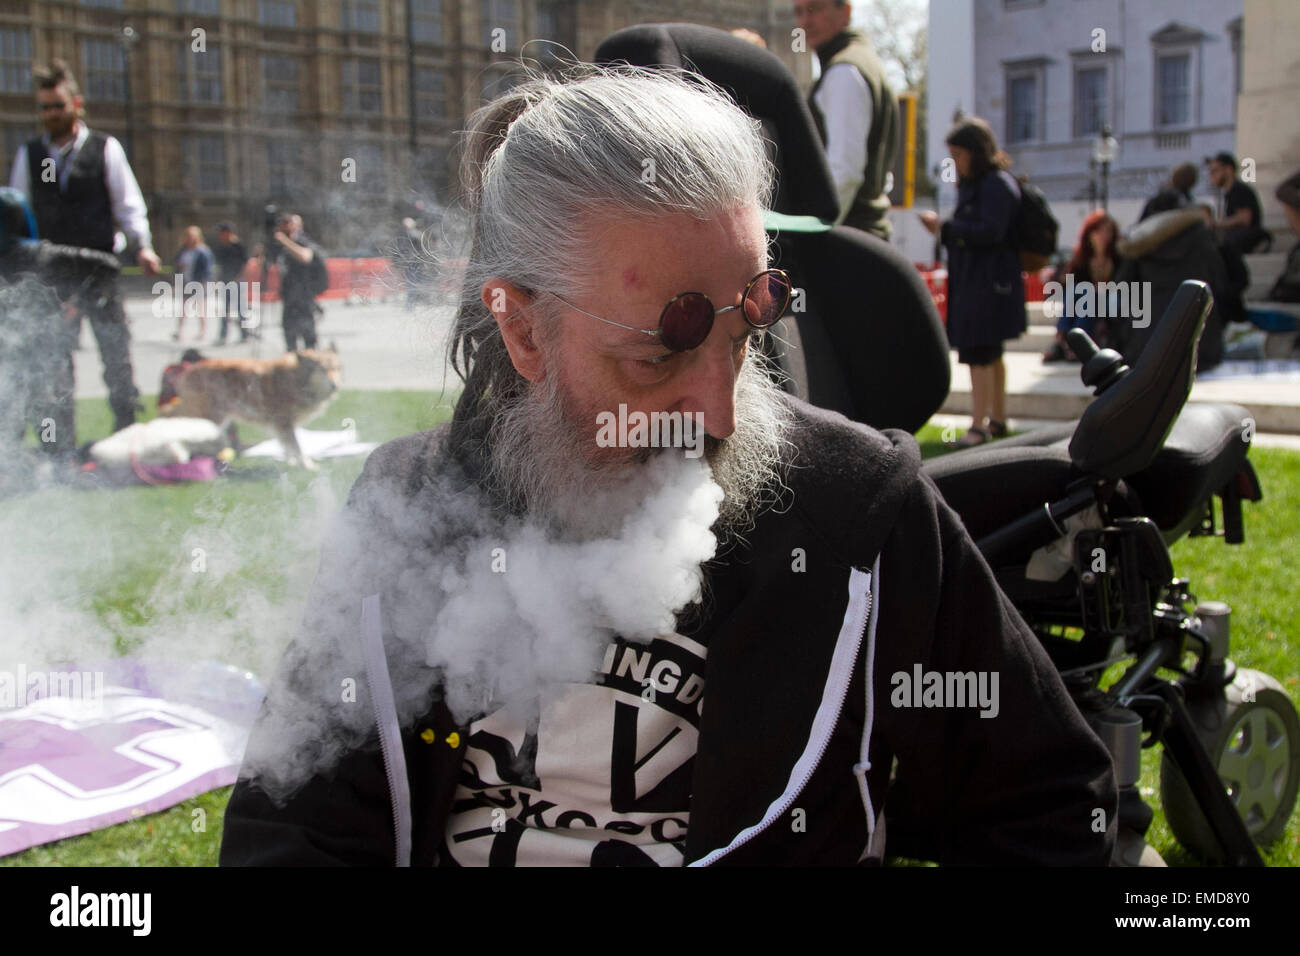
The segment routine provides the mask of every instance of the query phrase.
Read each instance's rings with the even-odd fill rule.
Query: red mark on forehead
[[[629,266],[623,270],[622,277],[624,291],[633,290],[640,285],[640,280],[635,266]]]

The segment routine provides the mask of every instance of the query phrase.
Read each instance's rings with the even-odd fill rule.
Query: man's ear
[[[533,317],[526,310],[533,300],[532,296],[519,287],[500,279],[492,278],[484,283],[481,292],[482,301],[496,321],[513,364],[522,376],[532,382],[539,382],[545,377],[545,361]]]

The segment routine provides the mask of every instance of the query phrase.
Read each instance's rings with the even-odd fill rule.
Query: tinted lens
[[[665,309],[661,319],[661,342],[672,351],[683,351],[695,348],[705,341],[711,329],[715,312],[711,302],[700,293],[686,293],[675,298]]]
[[[780,271],[772,270],[763,273],[754,279],[747,292],[744,302],[744,309],[747,321],[752,325],[759,328],[765,328],[773,324],[781,318],[789,304],[791,289],[788,279]]]

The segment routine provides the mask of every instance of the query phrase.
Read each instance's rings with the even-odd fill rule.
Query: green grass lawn
[[[292,626],[315,567],[322,512],[341,503],[361,468],[361,460],[323,461],[317,475],[261,461],[237,461],[233,476],[201,484],[88,492],[59,488],[0,502],[0,532],[29,536],[10,547],[15,555],[37,554],[64,574],[48,575],[46,594],[0,588],[0,602],[14,602],[16,615],[66,629],[69,614],[102,635],[106,653],[172,649],[196,657],[217,655],[267,676]],[[1224,599],[1233,605],[1233,659],[1271,674],[1300,703],[1300,613],[1286,564],[1300,538],[1300,454],[1257,448],[1251,454],[1267,497],[1259,505],[1246,505],[1247,543],[1231,548],[1216,539],[1183,540],[1174,547],[1174,566],[1201,599]],[[215,865],[228,787],[190,799],[167,811],[0,859],[4,866]],[[449,414],[450,397],[416,392],[343,392],[310,428],[339,428],[344,418],[355,420],[361,440],[380,441],[432,426]],[[1171,864],[1195,865],[1171,837],[1158,804],[1158,754],[1145,751],[1141,787],[1157,812],[1149,840]],[[82,442],[108,434],[110,418],[104,400],[78,401],[78,434]],[[1297,813],[1284,836],[1265,855],[1271,865],[1300,865],[1300,817]],[[917,436],[927,457],[950,449],[938,427],[926,426]],[[191,573],[193,547],[204,547],[209,569],[203,577]],[[241,426],[241,436],[247,444],[264,436]],[[93,544],[83,533],[94,527]]]
[[[0,535],[11,535],[0,555],[0,571],[15,584],[0,583],[0,605],[10,601],[15,619],[27,623],[43,642],[81,622],[103,636],[89,652],[105,656],[147,649],[187,659],[213,658],[247,667],[266,679],[294,625],[316,566],[323,506],[341,505],[361,469],[362,459],[321,460],[318,474],[261,459],[237,460],[231,474],[215,481],[154,488],[142,486],[90,491],[60,488],[0,501]],[[216,865],[222,819],[231,788],[221,788],[160,813],[0,859],[0,865]],[[433,426],[450,415],[449,399],[436,393],[343,391],[308,428],[337,429],[351,417],[361,440],[379,442]],[[78,442],[105,437],[111,430],[111,415],[104,399],[77,402]],[[247,446],[267,436],[260,429],[240,425],[240,438]],[[201,576],[191,572],[194,547],[204,548],[207,567]],[[36,587],[23,565],[47,565]],[[71,646],[84,652],[88,643],[79,637]],[[145,401],[151,418],[155,401]]]

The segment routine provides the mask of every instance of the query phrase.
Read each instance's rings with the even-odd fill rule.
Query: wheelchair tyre
[[[1300,790],[1300,722],[1295,707],[1276,679],[1260,671],[1239,668],[1233,683],[1224,689],[1224,695],[1187,702],[1200,739],[1257,844],[1268,845],[1284,832]],[[1210,863],[1222,862],[1223,854],[1183,775],[1167,754],[1162,754],[1160,776],[1161,800],[1170,829],[1183,847]]]

